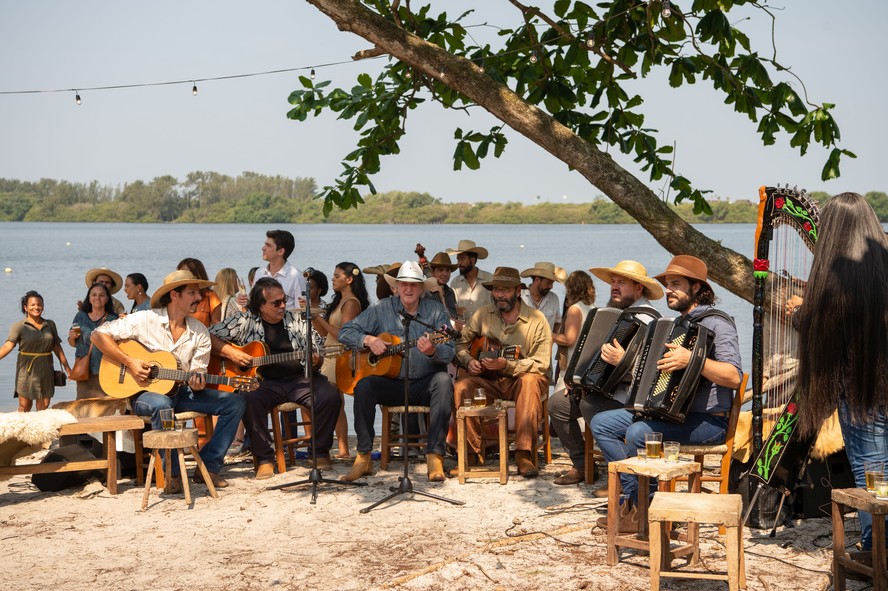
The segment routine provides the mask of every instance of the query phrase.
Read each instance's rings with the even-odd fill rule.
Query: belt
[[[713,416],[725,417],[729,417],[730,416],[730,412],[729,412],[725,411],[727,412],[722,412],[708,413],[711,414]]]
[[[32,368],[33,364],[37,357],[51,356],[53,352],[37,353],[23,352],[19,351],[19,355],[28,356],[32,358],[30,362],[27,367],[26,371],[30,373]]]

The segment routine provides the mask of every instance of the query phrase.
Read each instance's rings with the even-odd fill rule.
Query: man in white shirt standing
[[[295,239],[289,231],[283,230],[271,230],[266,233],[267,238],[262,248],[262,259],[268,262],[267,266],[258,270],[256,274],[256,279],[263,277],[270,277],[276,279],[282,286],[287,297],[288,307],[297,307],[298,298],[305,293],[305,280],[301,272],[287,261],[295,248]]]
[[[557,333],[562,320],[562,308],[558,296],[551,291],[555,281],[563,284],[567,277],[566,271],[550,262],[536,262],[533,267],[522,272],[520,276],[526,278],[531,278],[532,281],[527,290],[521,293],[523,302],[545,314],[551,330]]]
[[[455,293],[458,319],[463,322],[467,322],[477,310],[492,302],[489,291],[483,287],[482,283],[490,281],[492,277],[491,273],[480,269],[476,266],[477,260],[487,258],[489,251],[470,240],[460,240],[456,249],[446,249],[446,254],[456,256],[459,274],[451,280],[450,286]]]

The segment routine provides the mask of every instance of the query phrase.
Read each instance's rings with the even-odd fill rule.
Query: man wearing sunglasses
[[[246,311],[211,327],[212,351],[242,367],[250,365],[253,357],[238,347],[257,341],[265,344],[270,355],[294,353],[290,360],[261,366],[259,372],[262,378],[258,390],[243,394],[246,404],[243,420],[255,461],[257,480],[270,479],[274,474],[274,447],[267,425],[269,412],[273,407],[286,402],[295,402],[310,409],[317,448],[317,468],[322,470],[331,468],[329,451],[333,441],[334,428],[340,412],[341,399],[337,391],[318,370],[313,373],[311,384],[305,375],[302,361],[297,360],[298,354],[306,351],[304,318],[287,310],[288,298],[278,280],[268,277],[257,279],[251,290]],[[316,333],[312,333],[315,351],[323,347],[323,339]],[[321,359],[316,353],[311,356],[315,369],[319,367]],[[315,407],[311,405],[310,384],[314,387]]]

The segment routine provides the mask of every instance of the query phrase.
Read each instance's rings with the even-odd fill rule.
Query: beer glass
[[[662,445],[663,437],[662,433],[659,432],[645,433],[645,444],[648,458],[653,459],[663,458],[663,449]]]
[[[161,409],[159,412],[162,425],[163,430],[173,430],[175,426],[175,418],[173,409]]]
[[[876,480],[884,479],[884,461],[870,461],[864,463],[865,468],[866,490],[873,493],[875,490],[875,484]]]

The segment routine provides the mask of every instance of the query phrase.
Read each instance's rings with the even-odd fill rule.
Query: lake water
[[[76,311],[76,301],[84,299],[87,289],[83,279],[88,268],[107,267],[123,275],[139,271],[148,278],[151,293],[184,257],[196,257],[204,262],[211,279],[220,268],[233,267],[245,278],[250,267],[262,265],[261,250],[269,225],[191,225],[35,223],[0,223],[0,331],[6,332],[22,316],[19,307],[21,295],[34,288],[45,297],[46,317],[55,321],[64,339]],[[317,225],[276,225],[293,233],[297,244],[290,261],[302,270],[309,265],[331,275],[335,264],[348,260],[362,267],[416,258],[413,252],[417,242],[424,244],[429,259],[437,252],[455,247],[460,239],[471,239],[491,252],[488,259],[479,261],[479,267],[492,272],[496,266],[512,266],[524,271],[538,261],[551,261],[569,271],[597,266],[610,267],[624,259],[634,259],[645,265],[650,276],[662,272],[672,256],[638,225]],[[716,294],[721,298],[719,307],[736,317],[744,368],[748,372],[751,362],[752,306],[715,285]],[[704,233],[746,256],[752,256],[755,226],[749,224],[699,226]],[[16,351],[0,361],[0,411],[14,411],[18,404],[13,398]],[[75,386],[70,384],[56,391],[54,402],[76,398]],[[608,298],[607,287],[596,278],[597,304],[602,306]],[[653,303],[664,315],[674,316],[662,300]],[[130,304],[121,290],[116,296],[129,308]],[[64,343],[69,360],[73,363],[73,350]],[[563,286],[556,283],[555,291],[563,298]],[[346,396],[349,415],[351,398]],[[374,291],[372,276],[369,290]]]

